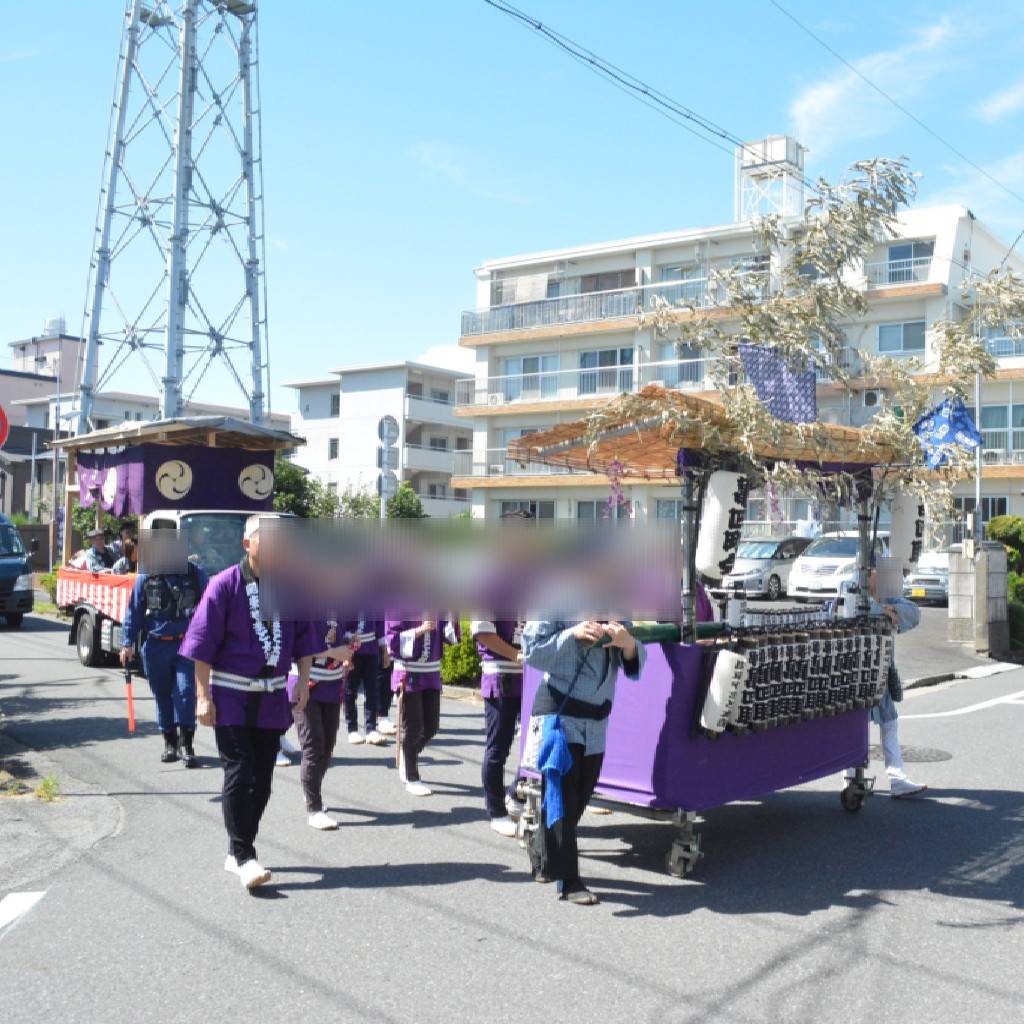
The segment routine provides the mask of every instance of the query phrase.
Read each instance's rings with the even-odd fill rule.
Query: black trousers
[[[259,824],[270,796],[272,778],[282,731],[244,726],[215,726],[217,746],[224,772],[222,795],[222,807],[225,826],[230,840],[229,851],[239,864],[256,857],[255,842]]]
[[[531,836],[529,853],[534,872],[541,871],[552,880],[579,881],[577,834],[579,821],[595,790],[605,754],[584,755],[584,745],[570,743],[569,748],[572,758],[572,768],[562,778],[562,793],[565,815],[550,829],[544,825],[547,783],[544,784],[540,825]]]
[[[393,699],[393,693],[391,688],[393,668],[393,663],[389,663],[386,668],[380,665],[378,669],[378,709],[379,717],[386,718],[390,715]]]
[[[293,705],[292,713],[301,747],[300,779],[308,814],[323,811],[322,786],[335,747],[341,716],[341,704],[325,702],[310,699],[303,710],[299,712]]]
[[[492,697],[484,699],[484,712],[486,736],[482,767],[482,781],[488,813],[491,818],[504,817],[508,813],[505,804],[504,770],[515,736],[515,728],[521,705],[521,697]]]
[[[345,681],[345,690],[344,703],[347,728],[350,733],[358,731],[358,715],[357,698],[361,687],[364,694],[364,719],[366,732],[370,733],[377,729],[380,660],[375,650],[368,654],[357,654],[353,659],[352,668]]]
[[[439,728],[440,708],[440,690],[427,690],[418,692],[405,692],[402,698],[402,733],[400,740],[402,747],[402,763],[408,781],[419,781],[418,757],[426,745],[436,734]]]

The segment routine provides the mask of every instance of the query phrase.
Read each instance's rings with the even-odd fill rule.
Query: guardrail
[[[865,276],[868,287],[882,287],[900,284],[926,282],[929,278],[933,256],[870,263],[865,265]]]

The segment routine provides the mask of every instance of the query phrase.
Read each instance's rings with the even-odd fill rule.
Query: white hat
[[[249,516],[245,523],[243,535],[243,539],[248,539],[259,530],[262,523],[282,518],[279,514],[273,513],[263,513]]]

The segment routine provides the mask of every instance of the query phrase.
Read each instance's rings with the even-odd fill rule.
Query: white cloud
[[[467,170],[467,165],[474,162],[472,156],[460,148],[437,142],[419,142],[409,149],[409,157],[428,170],[446,179],[451,183],[483,199],[515,205],[528,205],[530,200],[514,191],[503,187],[506,183],[482,172]],[[488,180],[488,185],[480,184],[480,180]]]
[[[906,117],[851,70],[844,69],[805,88],[790,105],[789,114],[797,138],[818,158],[841,143],[874,137],[887,132]],[[950,72],[949,44],[954,41],[954,26],[950,17],[944,17],[934,24],[918,30],[910,41],[900,47],[875,53],[853,62],[856,69],[902,103],[920,94],[934,77]]]
[[[928,187],[928,178],[923,179],[918,199],[920,204],[935,205],[956,203],[968,207],[987,225],[1000,231],[1011,240],[1024,225],[1024,212],[1022,205],[982,173],[959,163],[944,168],[950,182],[932,192]],[[1013,191],[1024,195],[1024,147],[982,167],[987,173]]]
[[[441,367],[472,376],[475,368],[475,356],[473,351],[454,344],[434,345],[415,357],[413,361]]]
[[[1014,114],[1024,109],[1024,78],[1005,89],[992,94],[979,104],[976,110],[977,115],[984,121],[991,123],[1009,115]]]

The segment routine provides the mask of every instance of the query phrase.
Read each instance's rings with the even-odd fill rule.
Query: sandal
[[[598,896],[585,887],[582,882],[577,881],[573,883],[565,884],[560,888],[559,900],[566,901],[578,905],[595,905],[599,903]]]

